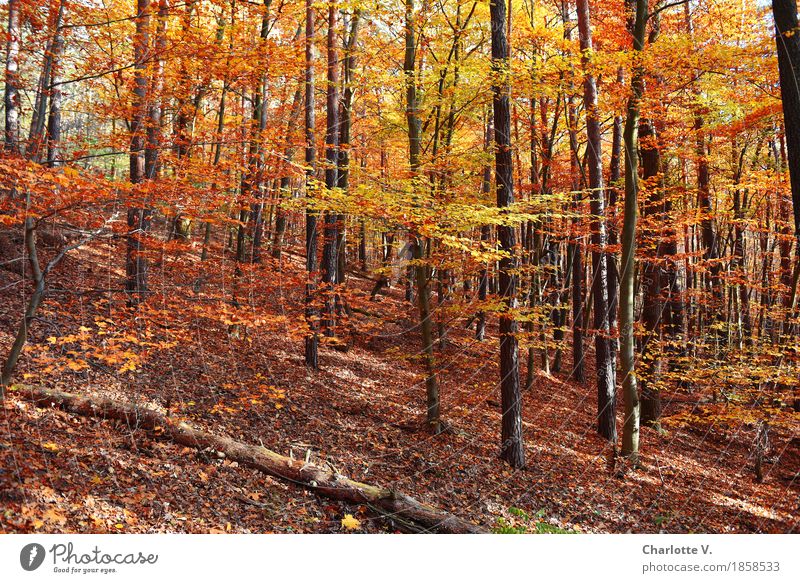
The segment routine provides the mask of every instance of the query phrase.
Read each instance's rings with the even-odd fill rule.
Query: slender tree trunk
[[[581,164],[577,132],[577,113],[574,96],[574,71],[571,67],[568,73],[568,91],[566,113],[571,156],[570,157],[570,168],[571,188],[573,193],[572,206],[573,217],[571,221],[570,233],[567,245],[571,268],[572,338],[572,367],[569,377],[581,384],[585,383],[584,326],[583,306],[584,302],[584,268],[580,240],[582,188],[584,181],[581,176]],[[569,16],[567,3],[563,1],[561,6],[565,40],[571,41],[573,28]]]
[[[517,283],[515,250],[516,244],[514,227],[507,224],[499,224],[497,231],[501,249],[504,253],[499,265],[499,292],[505,304],[504,310],[500,313],[500,366],[502,417],[501,457],[514,468],[525,467],[525,453],[522,432],[522,409],[519,372],[519,361],[517,333],[517,323],[513,312],[516,307],[516,291]],[[496,0],[490,4],[493,81],[493,104],[496,169],[497,205],[501,210],[507,208],[514,203],[513,184],[513,168],[511,142],[509,48],[506,24],[507,12],[505,0]]]
[[[420,235],[412,235],[411,243],[414,262],[414,271],[417,289],[417,300],[420,317],[420,326],[422,334],[423,355],[426,371],[427,422],[433,433],[439,433],[441,429],[439,391],[435,369],[435,359],[433,351],[433,326],[430,302],[430,289],[428,269],[424,262],[425,258],[425,241]],[[405,0],[405,37],[404,70],[406,90],[406,115],[408,124],[409,144],[409,162],[413,193],[416,202],[418,189],[421,188],[419,172],[421,148],[421,121],[419,117],[419,109],[416,80],[416,34],[414,10],[414,0]]]
[[[36,221],[29,216],[25,221],[25,230],[24,241],[29,263],[33,276],[34,290],[28,300],[27,306],[14,341],[0,373],[0,404],[5,399],[5,389],[10,383],[17,362],[28,339],[29,327],[43,298],[45,290],[45,278],[39,263],[36,242]]]
[[[338,186],[339,119],[338,76],[339,66],[337,52],[337,37],[336,32],[338,11],[335,0],[328,0],[328,11],[326,118],[326,157],[325,178],[326,188],[332,190]],[[335,337],[335,288],[337,280],[339,221],[338,214],[327,210],[324,214],[324,238],[322,272],[322,279],[325,287],[324,314],[322,324],[323,332],[326,336]]]
[[[305,365],[313,369],[318,369],[318,349],[319,337],[318,310],[316,304],[318,268],[318,212],[312,208],[306,208],[306,258],[307,280],[305,294],[305,314],[309,331],[305,340]],[[305,83],[305,124],[306,144],[305,148],[306,178],[306,195],[309,202],[314,196],[314,179],[316,168],[315,122],[315,104],[314,97],[315,91],[314,68],[314,17],[313,0],[306,0],[305,56],[306,60]]]
[[[145,142],[149,78],[147,72],[147,61],[149,50],[150,0],[137,0],[137,11],[135,19],[136,29],[134,40],[134,85],[133,118],[131,124],[130,169],[130,181],[135,185],[145,181]],[[145,253],[145,239],[150,229],[152,211],[141,201],[138,206],[130,207],[127,214],[128,233],[127,238],[126,273],[126,290],[129,295],[129,305],[135,305],[144,300],[147,292],[147,281],[148,263]]]
[[[42,69],[37,87],[35,102],[31,117],[31,122],[26,153],[27,158],[37,162],[41,159],[42,150],[46,147],[45,136],[48,119],[48,101],[52,90],[58,87],[60,92],[60,87],[54,84],[52,79],[53,59],[54,48],[57,37],[61,36],[63,45],[62,25],[66,4],[65,0],[58,0],[58,8],[56,8],[55,1],[51,2],[49,18],[53,36],[45,47],[45,54],[43,60]]]
[[[255,154],[253,162],[254,174],[252,186],[252,199],[250,203],[250,217],[252,225],[252,248],[251,263],[260,263],[264,226],[264,200],[265,188],[264,168],[265,164],[264,135],[266,129],[269,103],[268,84],[269,60],[265,58],[261,64],[262,70],[256,90],[258,94],[257,106],[254,111],[254,119],[256,123],[256,142]],[[272,0],[263,0],[264,11],[263,9],[259,38],[259,44],[262,55],[266,55],[268,50],[266,44],[270,28],[269,10]]]
[[[746,346],[751,347],[753,342],[752,333],[752,323],[750,313],[750,299],[746,283],[748,279],[745,250],[745,203],[746,191],[740,187],[744,166],[747,144],[742,147],[740,152],[734,137],[732,145],[732,161],[734,169],[733,182],[733,194],[734,232],[733,249],[731,270],[737,281],[735,288],[739,305],[738,315],[741,323],[741,336]]]
[[[21,34],[20,17],[20,0],[8,0],[8,9],[7,52],[6,58],[4,107],[5,105],[5,128],[4,141],[6,150],[15,153],[20,153],[20,133],[19,92],[20,86],[19,69],[19,58]]]
[[[287,219],[286,212],[283,206],[283,200],[291,198],[291,178],[287,169],[285,174],[280,178],[279,193],[279,199],[276,210],[275,229],[272,246],[272,257],[280,261],[283,245],[283,241],[287,225]],[[302,91],[299,87],[294,94],[291,112],[286,128],[284,158],[287,163],[291,163],[294,157],[295,149],[291,144],[292,129],[297,122],[302,104]]]
[[[60,3],[55,33],[51,46],[51,54],[45,57],[50,59],[49,70],[49,85],[50,107],[47,123],[47,161],[50,168],[61,164],[61,110],[63,98],[60,83],[60,76],[61,60],[64,50],[64,38],[61,24],[64,14],[64,1]]]
[[[341,107],[341,115],[339,132],[338,169],[338,186],[345,194],[349,188],[349,182],[351,158],[350,154],[352,149],[351,144],[352,108],[355,89],[353,83],[353,77],[356,64],[356,56],[355,49],[361,17],[361,10],[356,8],[351,18],[349,29],[344,42],[344,62],[343,97]],[[347,255],[346,250],[346,217],[342,214],[337,215],[338,227],[336,243],[337,259],[336,284],[343,284],[345,280]]]
[[[479,275],[478,296],[478,302],[484,303],[487,298],[489,273],[488,266],[488,262],[484,262]],[[476,339],[482,342],[485,338],[486,315],[484,310],[480,309],[477,314],[476,329]],[[481,193],[487,198],[491,191],[492,177],[492,168],[488,165],[484,168]],[[490,151],[491,143],[494,139],[493,130],[493,124],[491,120],[487,120],[485,134],[484,146],[487,153]],[[481,237],[481,241],[484,246],[489,246],[491,239],[491,229],[490,225],[482,225],[480,229]]]
[[[623,138],[625,150],[625,196],[621,267],[620,302],[621,363],[623,378],[624,419],[621,454],[633,465],[638,464],[640,423],[640,405],[637,384],[635,361],[634,315],[635,285],[635,246],[637,223],[638,185],[638,129],[640,104],[644,90],[644,71],[642,61],[648,15],[648,0],[636,0],[633,32],[634,64],[631,82],[631,92],[628,102]]]
[[[152,80],[151,92],[148,99],[146,133],[145,158],[145,178],[149,180],[158,179],[160,172],[160,161],[162,105],[162,96],[164,84],[164,55],[167,46],[166,35],[166,22],[168,15],[169,7],[166,0],[159,0],[153,58],[155,62],[155,68]]]
[[[664,193],[659,175],[661,168],[660,148],[658,143],[659,137],[653,120],[647,119],[639,123],[640,155],[643,169],[642,176],[649,190],[644,209],[644,213],[648,220],[646,231],[649,253],[642,262],[641,277],[641,286],[643,290],[642,322],[646,333],[642,339],[640,372],[638,376],[641,395],[641,421],[654,427],[658,426],[662,408],[660,393],[658,388],[661,365],[659,350],[662,315],[664,308],[661,295],[662,283],[660,262],[662,210]]]
[[[541,274],[541,220],[529,221],[530,232],[528,249],[532,266],[531,285],[528,295],[529,310],[533,311],[536,307],[542,303]],[[531,201],[536,196],[541,195],[541,186],[537,147],[536,101],[533,95],[530,99],[530,110],[529,114],[530,136],[529,144],[530,156]],[[533,387],[535,376],[536,347],[533,343],[537,327],[535,321],[530,321],[527,325],[531,344],[528,348],[525,385],[525,391],[529,390]],[[533,65],[531,69],[531,78],[535,81],[537,73]],[[537,63],[537,55],[534,47],[534,55],[533,64]],[[544,337],[544,326],[540,335]],[[543,361],[547,363],[546,352]],[[534,15],[530,13],[532,21]]]
[[[619,234],[615,224],[619,197],[622,174],[621,166],[624,118],[618,114],[614,119],[612,134],[612,144],[610,164],[608,198],[610,219],[608,233],[608,241],[610,246],[615,246],[619,244]],[[616,331],[618,319],[619,291],[619,270],[617,258],[615,253],[608,253],[609,287],[609,318],[612,334]],[[617,81],[622,87],[625,77],[621,66],[618,70]],[[617,341],[613,339],[611,346],[615,358],[617,350]]]
[[[218,166],[221,160],[222,146],[226,107],[228,87],[228,80],[226,76],[223,80],[217,116],[217,123],[214,147],[214,157],[213,162],[214,168]],[[201,254],[201,262],[207,261],[209,244],[211,236],[211,222],[205,223],[203,244]],[[234,21],[235,13],[232,8],[231,17],[231,25]],[[178,150],[179,158],[181,155],[181,148],[179,145]],[[188,156],[189,150],[184,154]]]
[[[584,103],[586,108],[587,156],[592,221],[591,225],[593,285],[592,294],[597,386],[597,429],[599,434],[614,444],[617,438],[616,423],[616,404],[613,353],[610,334],[609,279],[606,224],[605,219],[605,194],[602,159],[602,133],[597,109],[598,97],[595,76],[589,72],[592,44],[592,34],[589,0],[577,0],[577,14],[581,49],[583,53],[584,79]]]

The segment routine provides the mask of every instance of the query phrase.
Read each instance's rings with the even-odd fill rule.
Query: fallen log
[[[94,418],[120,420],[133,430],[141,429],[155,432],[160,437],[181,445],[198,449],[210,449],[223,454],[228,459],[280,479],[286,480],[331,499],[366,505],[414,531],[461,534],[486,532],[481,527],[394,490],[355,481],[330,470],[284,456],[263,447],[250,445],[194,428],[184,422],[174,420],[150,408],[122,403],[107,398],[78,395],[51,389],[16,384],[12,389],[14,394],[41,407],[55,407],[74,414]]]

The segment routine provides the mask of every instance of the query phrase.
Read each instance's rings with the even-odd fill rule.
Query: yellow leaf
[[[42,517],[44,520],[46,522],[59,525],[64,525],[67,521],[67,517],[62,514],[54,509],[50,509],[46,511]]]
[[[42,448],[48,451],[52,452],[56,452],[60,451],[60,449],[58,445],[52,442],[49,442],[42,444]]]
[[[83,361],[67,361],[67,367],[71,370],[76,371],[80,371],[86,368],[88,368],[88,364]]]
[[[118,373],[124,373],[128,371],[135,371],[136,367],[135,363],[130,361],[129,361],[121,367],[118,371]]]
[[[352,514],[346,514],[344,518],[341,521],[342,527],[348,530],[353,530],[357,529],[361,527],[361,523],[358,519],[354,518]]]

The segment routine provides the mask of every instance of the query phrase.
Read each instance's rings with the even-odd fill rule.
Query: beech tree
[[[500,223],[497,227],[498,238],[503,254],[499,266],[499,292],[505,303],[504,308],[500,315],[500,381],[502,414],[501,457],[515,468],[525,467],[525,453],[522,432],[522,409],[519,373],[519,352],[517,336],[517,324],[514,313],[517,304],[516,245],[514,226]],[[497,206],[501,209],[508,209],[514,203],[511,140],[510,86],[509,75],[509,48],[507,34],[507,16],[505,0],[495,0],[490,6],[493,83],[493,108],[495,148],[495,175],[497,194]]]
[[[339,72],[337,27],[338,11],[335,0],[328,1],[327,65],[326,116],[326,132],[325,139],[326,147],[325,186],[329,191],[339,186],[338,173],[339,151]],[[322,323],[325,336],[335,336],[334,296],[337,277],[339,242],[339,217],[336,212],[326,211],[324,215],[324,235],[322,279],[325,285],[324,318]]]
[[[623,137],[625,153],[625,196],[623,229],[621,236],[622,253],[620,269],[620,286],[619,299],[621,345],[620,349],[621,369],[623,379],[624,418],[621,453],[633,466],[639,463],[640,403],[636,373],[636,365],[634,328],[635,316],[634,308],[635,300],[636,237],[637,225],[639,182],[639,163],[638,159],[639,143],[638,131],[641,100],[644,94],[644,69],[641,61],[644,48],[649,9],[648,0],[636,0],[633,27],[633,67]]]
[[[317,287],[316,282],[318,267],[318,213],[312,206],[306,210],[306,224],[305,243],[307,280],[305,288],[305,315],[309,331],[305,339],[305,364],[313,369],[318,368],[318,345],[319,311],[315,304]],[[315,55],[314,36],[314,16],[312,0],[306,0],[305,23],[305,137],[306,193],[308,198],[313,197],[315,186],[314,182],[316,168],[315,121],[315,89],[314,66]]]
[[[790,313],[794,313],[797,302],[798,281],[800,277],[800,118],[800,92],[797,82],[800,77],[800,38],[797,33],[799,27],[796,0],[773,0],[772,4],[775,23],[781,94],[786,141],[786,147],[791,185],[796,242],[795,247],[796,263],[792,278],[790,296]]]
[[[137,11],[135,15],[134,62],[133,118],[130,123],[131,138],[130,145],[130,182],[135,185],[141,184],[147,177],[145,145],[147,132],[148,88],[150,81],[148,73],[148,58],[150,54],[150,31],[151,9],[150,0],[137,0]],[[135,195],[142,198],[129,207],[127,214],[128,228],[126,258],[126,289],[129,295],[129,304],[135,305],[145,299],[148,289],[148,260],[146,256],[146,238],[151,226],[152,210],[146,206],[145,196],[138,193]]]
[[[21,31],[20,24],[20,0],[8,0],[8,11],[7,48],[5,66],[5,91],[4,95],[5,123],[4,142],[6,150],[16,153],[20,153],[19,88],[19,59]]]
[[[593,319],[597,383],[597,407],[598,433],[610,441],[616,442],[616,410],[614,353],[611,346],[608,260],[607,247],[607,232],[605,220],[605,193],[603,172],[602,135],[598,113],[598,99],[596,79],[589,69],[593,47],[589,0],[577,0],[577,15],[581,50],[583,54],[584,76],[584,101],[586,112],[587,147],[586,152],[588,170],[592,220],[592,281]]]
[[[435,434],[441,430],[439,389],[435,367],[436,366],[433,348],[433,324],[431,311],[430,288],[428,269],[424,262],[426,241],[418,234],[413,234],[410,242],[414,264],[413,268],[422,340],[422,350],[426,373],[425,381],[427,408],[426,420],[428,425]],[[421,125],[416,76],[416,36],[414,0],[405,0],[405,45],[403,70],[405,79],[406,106],[406,116],[408,127],[409,166],[412,195],[417,205],[418,196],[417,191],[421,186],[419,173],[421,149]]]

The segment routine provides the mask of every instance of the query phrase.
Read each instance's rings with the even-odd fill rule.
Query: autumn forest
[[[794,0],[1,0],[4,58],[0,185],[0,533],[480,533],[793,533],[800,514],[800,28]]]

